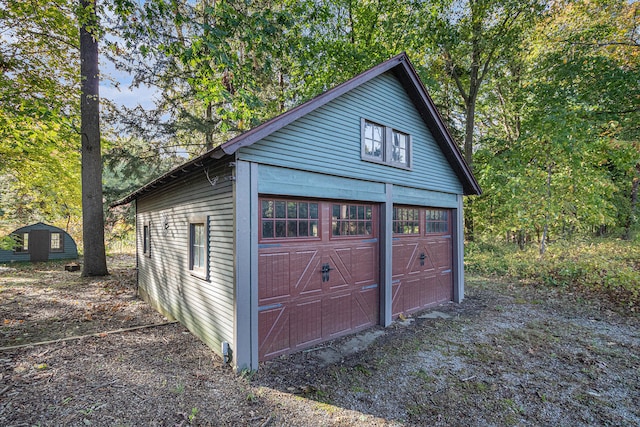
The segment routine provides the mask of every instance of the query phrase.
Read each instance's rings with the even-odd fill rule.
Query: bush
[[[636,241],[631,242],[616,240],[594,240],[594,241],[574,243],[558,242],[550,244],[543,258],[539,256],[537,247],[529,247],[523,251],[518,250],[516,245],[485,243],[470,243],[466,249],[465,258],[465,267],[470,273],[505,276],[515,279],[534,282],[552,286],[566,287],[588,293],[593,293],[603,296],[622,307],[635,311],[640,307],[640,242]]]

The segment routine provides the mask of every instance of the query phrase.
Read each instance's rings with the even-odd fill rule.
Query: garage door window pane
[[[299,231],[298,236],[301,237],[307,237],[309,232],[309,223],[305,221],[300,221],[298,227],[299,225]]]
[[[298,216],[297,207],[298,209],[298,204],[295,202],[288,202],[287,205],[287,218],[297,218]]]
[[[425,228],[425,233],[449,233],[449,216],[447,210],[437,209],[426,209]]]
[[[265,238],[273,238],[274,236],[274,223],[271,221],[263,221],[262,226],[262,237]]]
[[[364,236],[371,235],[373,230],[372,223],[372,207],[368,205],[333,204],[332,209],[332,236]]]
[[[274,202],[272,201],[262,201],[262,218],[273,218],[274,214]]]
[[[262,200],[261,203],[262,208],[261,227],[263,239],[278,238],[317,237],[318,230],[317,223],[318,211],[318,204],[314,203],[293,201],[277,200]]]
[[[420,234],[419,209],[405,208],[394,208],[393,215],[393,231],[395,234],[414,235]]]
[[[299,213],[299,217],[302,218],[308,218],[309,213],[308,204],[309,203],[301,202],[298,205]]]
[[[298,222],[296,221],[288,221],[287,224],[287,236],[290,237],[298,237]]]

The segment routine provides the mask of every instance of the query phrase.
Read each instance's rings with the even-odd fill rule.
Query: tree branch
[[[454,80],[462,98],[463,98],[466,106],[469,102],[469,96],[466,92],[458,75],[455,69],[455,65],[449,53],[446,48],[442,48],[443,55],[447,66],[450,70],[450,73]]]

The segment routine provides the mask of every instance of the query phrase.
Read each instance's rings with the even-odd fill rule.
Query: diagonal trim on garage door
[[[414,312],[442,302],[451,301],[453,297],[453,253],[451,233],[451,210],[408,206],[394,206],[393,233],[392,311],[393,317]]]
[[[258,277],[259,360],[264,360],[295,351],[377,324],[379,311],[379,265],[378,206],[366,204],[261,197],[260,201],[261,211],[261,237],[259,246]]]

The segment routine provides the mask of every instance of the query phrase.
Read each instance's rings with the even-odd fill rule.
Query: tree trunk
[[[472,168],[473,164],[473,137],[475,122],[475,105],[476,101],[474,96],[473,100],[470,99],[468,105],[466,106],[465,129],[464,152],[464,156],[466,161],[468,165]],[[477,88],[473,88],[474,91],[477,91]]]
[[[637,222],[636,215],[637,208],[638,204],[638,192],[640,184],[640,164],[637,164],[635,170],[636,168],[636,176],[633,178],[630,199],[631,197],[630,210],[629,216],[625,228],[625,232],[623,236],[623,240],[630,240],[632,236],[632,228],[635,222]]]
[[[81,82],[81,135],[82,157],[82,197],[83,221],[84,261],[83,276],[103,276],[108,274],[104,238],[104,223],[102,181],[102,164],[100,138],[98,53],[96,0],[81,0],[80,36]]]
[[[205,135],[205,149],[208,151],[213,149],[213,107],[211,102],[207,102],[205,113],[206,124]]]
[[[548,232],[550,219],[551,199],[551,183],[553,167],[553,164],[550,162],[547,167],[546,195],[547,199],[547,207],[545,215],[545,221],[541,240],[540,245],[540,256],[542,257],[546,250],[546,241],[548,238]]]
[[[208,151],[213,149],[213,105],[209,100],[206,105],[205,112],[205,150]],[[204,0],[202,4],[204,31],[205,40],[208,40],[210,31],[209,28],[209,13],[208,9],[211,7],[209,0]],[[209,56],[209,48],[205,42],[204,47],[205,55]],[[215,0],[213,4],[215,8]],[[215,25],[214,21],[213,25]]]

